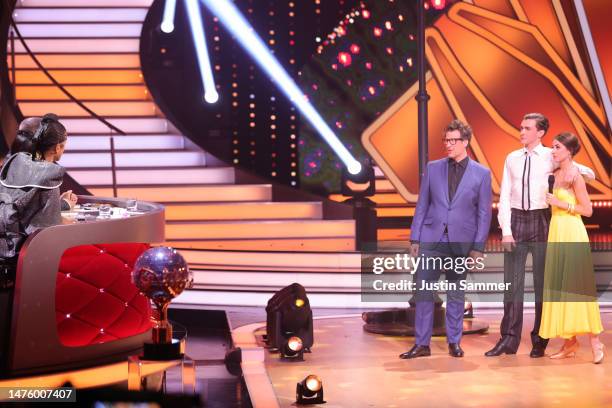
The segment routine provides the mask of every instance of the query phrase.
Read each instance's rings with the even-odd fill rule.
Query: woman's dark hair
[[[31,151],[33,158],[43,158],[45,153],[56,145],[64,142],[67,138],[66,129],[59,121],[57,115],[50,113],[43,115],[40,125],[32,137],[32,147]]]
[[[10,150],[10,154],[21,152],[28,152],[28,153],[32,151],[32,142],[33,134],[26,130],[18,130],[16,136],[11,145]]]
[[[28,152],[28,153],[32,151],[32,141],[34,134],[42,122],[40,117],[31,117],[23,120],[20,124],[15,138],[10,147],[10,154],[21,152]]]
[[[557,135],[554,139],[566,147],[570,152],[573,157],[580,151],[581,146],[578,137],[572,133],[568,132],[564,132]]]

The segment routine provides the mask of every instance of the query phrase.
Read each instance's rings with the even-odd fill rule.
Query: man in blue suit
[[[468,256],[475,259],[482,256],[490,225],[492,197],[490,170],[469,158],[467,154],[467,149],[472,133],[470,126],[454,119],[444,130],[444,143],[448,157],[428,163],[426,172],[421,182],[420,192],[411,228],[411,255],[415,257],[422,255],[424,261],[440,258],[456,260]],[[429,346],[432,334],[434,309],[432,282],[437,282],[441,273],[440,262],[428,262],[430,266],[420,267],[416,273],[416,286],[415,345],[407,352],[400,355],[401,359],[407,359],[432,355]],[[466,278],[463,274],[451,269],[444,272],[449,283],[447,293],[446,320],[445,318],[449,354],[454,357],[463,357],[464,353],[460,346],[463,326],[464,300],[464,293],[458,281]]]

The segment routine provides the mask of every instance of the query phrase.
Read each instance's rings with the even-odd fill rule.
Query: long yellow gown
[[[573,215],[562,209],[553,206],[548,238],[544,279],[543,309],[539,335],[544,338],[552,338],[559,337],[567,339],[580,334],[600,334],[603,330],[597,298],[595,278],[588,236],[580,215]],[[561,200],[576,205],[576,200],[572,192],[564,188],[555,188],[554,195]]]

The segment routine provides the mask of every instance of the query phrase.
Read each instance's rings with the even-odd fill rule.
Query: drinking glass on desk
[[[137,211],[138,209],[138,207],[137,200],[133,199],[127,199],[126,202],[126,209],[129,211]]]
[[[99,217],[102,218],[110,218],[112,213],[112,210],[110,205],[104,204],[99,207]]]

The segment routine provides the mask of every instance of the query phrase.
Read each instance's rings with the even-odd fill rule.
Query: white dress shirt
[[[552,157],[552,149],[539,144],[530,152],[524,147],[509,154],[506,159],[503,173],[498,210],[498,220],[501,227],[503,236],[512,235],[511,224],[511,208],[527,210],[547,209],[546,196],[548,189],[548,177],[557,166]],[[594,179],[595,175],[590,168],[575,163],[583,175],[588,179]]]

